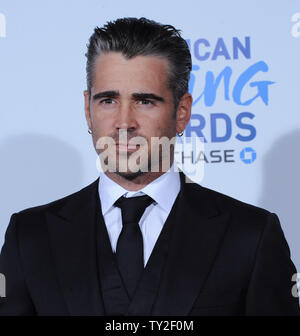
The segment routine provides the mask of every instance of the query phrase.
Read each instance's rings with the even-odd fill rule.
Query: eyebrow
[[[107,98],[115,98],[120,96],[120,93],[117,91],[112,90],[110,91],[105,91],[97,93],[92,97],[93,100],[97,100],[104,97]]]
[[[133,93],[132,96],[134,99],[139,100],[147,99],[151,99],[162,102],[165,102],[165,99],[162,97],[152,93]]]
[[[133,93],[132,96],[135,100],[151,99],[162,102],[166,102],[164,98],[153,93]],[[109,91],[105,91],[97,93],[92,97],[93,101],[103,98],[115,98],[120,96],[120,95],[119,91],[111,90]]]

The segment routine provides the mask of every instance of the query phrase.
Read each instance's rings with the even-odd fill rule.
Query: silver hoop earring
[[[90,134],[92,134],[92,131],[89,127],[88,132]]]
[[[183,131],[179,133],[177,133],[179,137],[183,136],[184,131],[183,133]]]

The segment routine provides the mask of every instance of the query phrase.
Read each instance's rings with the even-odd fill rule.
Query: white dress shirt
[[[148,260],[165,222],[180,190],[180,177],[178,172],[174,171],[174,165],[170,170],[159,177],[143,188],[138,191],[128,191],[107,176],[103,173],[100,174],[99,185],[99,194],[102,212],[109,237],[113,252],[115,252],[118,238],[122,228],[122,224],[121,209],[113,205],[121,196],[128,197],[141,196],[145,194],[151,197],[155,202],[148,207],[146,209],[139,222],[139,225],[143,236],[144,258],[144,266],[146,266]]]

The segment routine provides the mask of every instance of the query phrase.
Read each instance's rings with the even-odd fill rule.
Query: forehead
[[[96,59],[94,68],[93,85],[93,90],[121,90],[123,89],[160,91],[168,89],[167,83],[168,75],[168,61],[164,58],[156,56],[137,56],[130,59],[125,58],[121,53],[112,52],[102,54]]]

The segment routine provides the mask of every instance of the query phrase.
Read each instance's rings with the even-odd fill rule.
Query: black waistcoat
[[[97,246],[98,270],[100,285],[105,311],[105,315],[109,316],[128,315],[138,316],[139,315],[150,315],[158,293],[160,281],[168,253],[168,248],[171,237],[173,224],[176,218],[178,196],[159,236],[151,254],[145,267],[140,282],[131,301],[124,286],[116,262],[115,255],[112,250],[101,209],[100,202],[96,202],[99,204],[96,217],[96,236]]]

